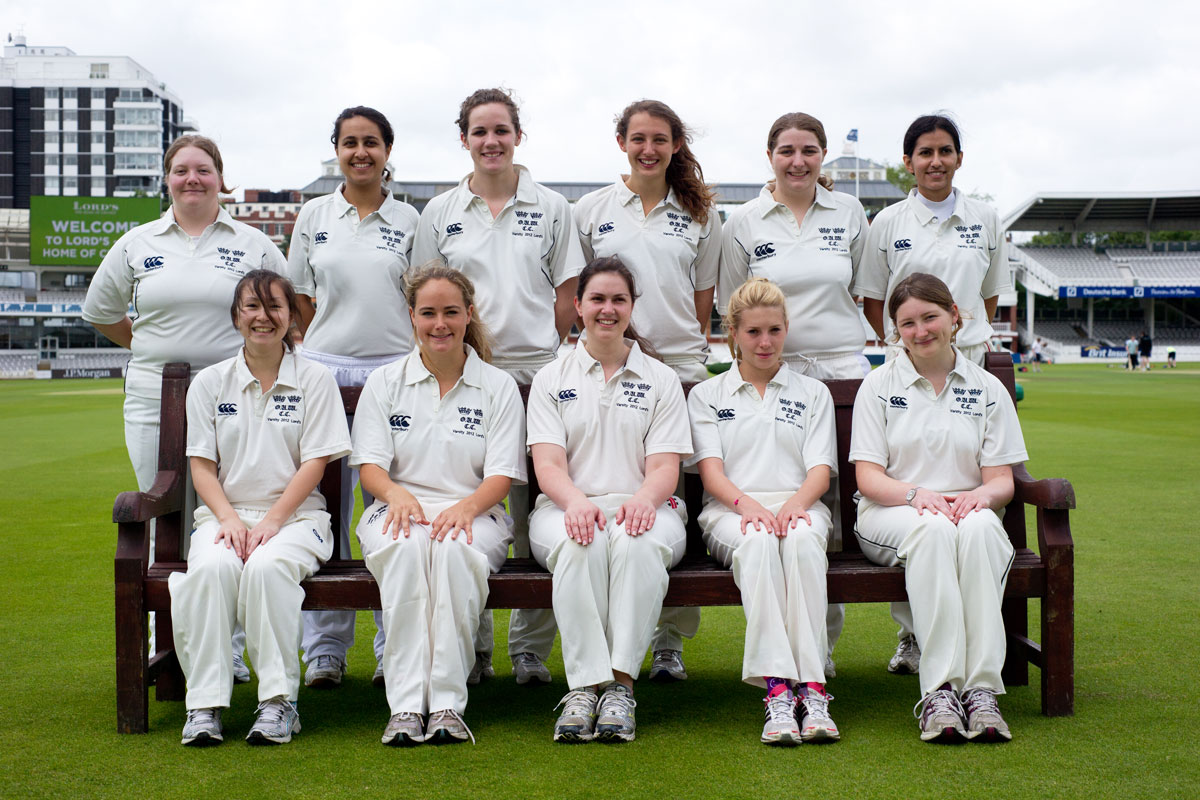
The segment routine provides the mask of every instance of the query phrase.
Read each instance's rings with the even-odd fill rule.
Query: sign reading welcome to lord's
[[[30,200],[30,264],[37,266],[97,266],[119,237],[137,225],[154,220],[160,216],[160,200],[155,197],[62,197],[32,196]]]

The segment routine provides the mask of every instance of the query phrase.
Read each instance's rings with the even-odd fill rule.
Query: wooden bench
[[[187,364],[171,364],[164,370],[158,474],[150,492],[126,492],[117,497],[113,514],[119,532],[115,564],[117,719],[119,732],[146,732],[148,724],[148,687],[155,685],[157,700],[183,700],[185,685],[172,642],[168,575],[187,569],[181,553],[186,426],[185,403],[189,372]],[[1016,494],[1003,523],[1017,552],[1007,582],[1003,611],[1009,643],[1003,674],[1006,685],[1027,685],[1030,662],[1041,669],[1043,714],[1054,716],[1074,713],[1073,649],[1074,620],[1073,549],[1068,512],[1075,506],[1074,491],[1066,479],[1033,480],[1023,465],[1014,469]],[[828,576],[828,600],[843,603],[905,601],[904,570],[873,565],[860,552],[854,533],[854,468],[847,461],[853,403],[860,380],[827,381],[834,400],[837,429],[841,508],[840,550],[831,548]],[[699,477],[690,474],[685,481],[685,499],[691,514],[685,559],[672,571],[665,606],[739,605],[741,596],[730,573],[707,555],[695,518],[702,504]],[[306,609],[379,609],[378,587],[362,562],[336,550],[332,559],[304,584]],[[489,582],[488,608],[551,608],[551,576],[532,560],[511,558]],[[987,365],[1015,397],[1013,364],[1006,354],[990,354]],[[341,488],[337,464],[330,464],[321,485],[330,509],[339,509]],[[1041,598],[1041,645],[1028,638],[1028,599]],[[1025,503],[1036,508],[1037,553],[1027,546]],[[148,611],[156,611],[157,655],[148,659]],[[356,406],[360,389],[341,389],[348,412]],[[151,520],[156,526],[155,563],[148,566]],[[537,493],[532,465],[530,493]],[[335,540],[339,522],[333,513]]]

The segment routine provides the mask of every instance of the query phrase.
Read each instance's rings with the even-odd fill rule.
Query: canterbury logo
[[[446,226],[446,234],[450,236],[462,233],[463,227],[461,223],[454,223]]]
[[[766,243],[755,247],[754,254],[756,258],[761,259],[776,254],[772,243]]]
[[[237,408],[235,403],[222,403],[217,405],[218,414],[223,415],[232,415],[237,413]]]
[[[328,238],[328,233],[324,231],[316,233],[314,237],[314,243],[319,244],[327,242]]]
[[[410,426],[410,415],[393,415],[389,418],[389,422],[392,429],[397,430],[407,430]]]
[[[605,234],[613,232],[614,228],[614,223],[608,222],[599,226],[598,231],[599,234]]]
[[[144,269],[148,270],[158,268],[163,266],[163,257],[159,256],[152,256],[154,257],[149,257],[144,260],[143,265]]]
[[[907,402],[905,397],[901,396],[891,396],[889,403],[892,408],[907,408]]]
[[[577,391],[574,389],[566,389],[558,392],[557,398],[561,402],[563,402],[577,399]]]
[[[735,419],[735,411],[731,408],[726,408],[718,410],[717,415],[717,420],[731,420]]]
[[[911,239],[901,239],[895,241],[893,245],[894,250],[904,250],[912,248]]]

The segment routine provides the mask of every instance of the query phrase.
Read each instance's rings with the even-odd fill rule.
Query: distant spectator
[[[1176,349],[1172,346],[1168,346],[1167,351],[1167,359],[1166,364],[1167,368],[1176,368]]]
[[[1138,340],[1136,336],[1131,334],[1125,343],[1127,355],[1126,369],[1135,370],[1138,365],[1138,355],[1137,351],[1138,345]]]
[[[1030,349],[1031,372],[1040,372],[1040,365],[1043,361],[1042,348],[1042,340],[1036,337],[1031,344]]]
[[[1147,331],[1142,331],[1137,347],[1138,355],[1138,360],[1143,371],[1149,371],[1150,365],[1152,346],[1152,340]]]

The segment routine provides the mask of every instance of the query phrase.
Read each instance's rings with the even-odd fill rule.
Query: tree
[[[886,168],[886,176],[887,180],[907,195],[916,184],[915,177],[901,164],[888,164]]]

